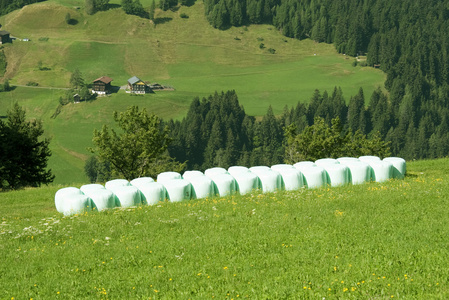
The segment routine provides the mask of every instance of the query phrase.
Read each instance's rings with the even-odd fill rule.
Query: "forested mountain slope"
[[[448,154],[449,146],[449,115],[448,111],[449,87],[449,34],[449,4],[444,1],[420,0],[416,1],[380,0],[354,0],[350,1],[336,0],[249,0],[245,1],[227,0],[205,0],[205,12],[210,24],[217,28],[224,29],[232,25],[266,23],[275,25],[284,35],[301,39],[309,37],[318,42],[333,43],[339,52],[354,56],[367,53],[367,64],[380,68],[387,73],[386,87],[389,92],[389,101],[383,112],[393,115],[383,118],[392,120],[389,131],[383,133],[384,137],[392,142],[393,152],[410,158],[444,156]]]

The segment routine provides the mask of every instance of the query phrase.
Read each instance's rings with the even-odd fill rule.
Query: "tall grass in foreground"
[[[407,179],[347,187],[262,194],[195,200],[178,203],[163,203],[150,207],[141,207],[66,217],[56,214],[53,202],[55,187],[0,194],[2,221],[0,229],[0,299],[79,299],[83,298],[102,299],[213,299],[265,298],[278,299],[384,299],[391,298],[414,299],[443,299],[449,297],[448,279],[449,275],[449,184],[449,159],[434,161],[409,163]]]

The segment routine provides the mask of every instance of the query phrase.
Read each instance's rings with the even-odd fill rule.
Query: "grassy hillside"
[[[351,66],[353,59],[337,54],[332,45],[319,44],[309,40],[300,41],[283,37],[274,27],[266,25],[251,26],[220,31],[212,28],[205,19],[202,0],[190,7],[181,7],[177,12],[157,10],[155,24],[148,20],[124,14],[120,7],[88,17],[83,10],[84,1],[70,0],[58,0],[29,5],[8,15],[0,17],[0,23],[17,38],[30,38],[30,42],[16,41],[3,47],[8,61],[7,71],[4,78],[9,78],[12,85],[20,85],[13,92],[0,94],[0,117],[15,101],[26,107],[29,116],[43,119],[47,134],[53,138],[50,166],[56,174],[56,183],[86,182],[82,168],[87,155],[86,147],[91,146],[92,130],[112,121],[113,110],[124,110],[129,104],[144,107],[164,118],[183,118],[193,97],[210,95],[216,91],[235,89],[246,111],[253,115],[264,115],[271,104],[275,113],[280,113],[285,105],[293,106],[299,101],[308,101],[316,88],[330,91],[336,86],[341,86],[347,100],[362,86],[367,96],[385,81],[385,75],[379,70]],[[92,103],[71,104],[65,107],[56,119],[50,119],[58,104],[58,100],[68,86],[70,75],[78,67],[87,82],[104,75],[112,77],[116,86],[125,85],[128,78],[136,75],[144,80],[173,86],[175,91],[158,93],[141,97],[131,97],[122,91],[107,98],[100,98]],[[78,23],[74,25],[65,24],[65,16],[68,12]],[[30,82],[37,82],[42,89],[23,87]],[[268,48],[276,48],[276,54],[269,54]],[[188,19],[179,18],[181,13],[188,14]],[[39,70],[38,65],[51,69],[46,71]],[[264,43],[265,49],[259,49],[260,43]]]
[[[55,298],[62,297],[66,299],[95,298],[172,299],[179,298],[202,299],[210,298],[229,299],[247,298],[332,299],[446,299],[449,295],[448,277],[449,179],[449,160],[408,162],[408,176],[403,180],[327,189],[307,190],[196,200],[177,203],[163,203],[150,207],[142,207],[67,217],[57,214],[54,207],[54,194],[59,187],[50,187],[2,193],[0,211],[2,218],[0,229],[0,271],[1,299]]]

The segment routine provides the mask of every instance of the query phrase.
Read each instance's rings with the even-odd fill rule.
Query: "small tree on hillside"
[[[79,89],[84,86],[84,80],[80,71],[78,70],[80,69],[76,69],[72,74],[70,80],[70,84],[73,89]]]
[[[65,17],[65,22],[70,25],[71,23],[71,17],[70,13],[67,13]]]
[[[27,121],[25,111],[16,103],[11,111],[8,111],[6,123],[0,120],[0,189],[14,189],[27,186],[31,186],[35,187],[53,182],[54,176],[50,170],[46,170],[48,159],[51,154],[49,147],[50,140],[46,138],[40,139],[44,132],[42,126],[42,122],[38,120]]]
[[[95,13],[95,9],[94,0],[85,0],[85,10],[88,15],[93,15]]]
[[[183,165],[173,161],[165,154],[168,146],[171,141],[169,137],[168,127],[161,128],[161,120],[154,114],[149,115],[144,108],[141,112],[137,106],[133,106],[128,108],[125,112],[120,113],[114,112],[114,120],[122,132],[118,133],[104,124],[102,131],[94,130],[93,137],[93,142],[96,147],[89,150],[97,154],[101,161],[106,162],[110,162],[112,171],[118,175],[130,180],[138,177],[155,175],[157,171],[163,170],[167,166],[176,169],[183,168]]]
[[[150,20],[154,20],[155,12],[156,7],[155,0],[152,0],[152,2],[149,9],[149,16],[148,16]]]

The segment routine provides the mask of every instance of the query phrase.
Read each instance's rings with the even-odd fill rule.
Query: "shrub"
[[[190,17],[186,14],[184,13],[183,13],[181,13],[180,16],[181,18],[185,18],[186,19]]]
[[[37,40],[42,42],[46,42],[50,39],[47,37],[41,37]]]
[[[272,48],[269,48],[268,51],[269,53],[274,54],[275,54],[276,50]]]
[[[258,37],[257,40],[259,41],[263,41],[265,39],[261,37]]]
[[[239,40],[237,41],[242,40],[240,38],[236,36],[235,38],[234,36],[234,40]]]
[[[265,47],[264,43],[260,43],[259,47],[260,49],[264,49]]]
[[[39,84],[38,83],[33,81],[30,81],[26,83],[26,86],[38,86]]]

